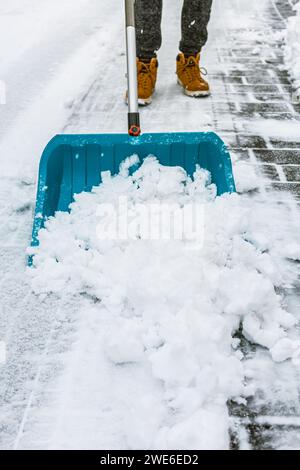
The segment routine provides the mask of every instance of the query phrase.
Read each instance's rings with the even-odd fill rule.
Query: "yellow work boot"
[[[144,60],[138,57],[137,62],[138,84],[138,100],[140,105],[149,105],[152,101],[152,96],[155,90],[157,76],[158,62],[156,58],[153,58],[149,60]]]
[[[181,53],[177,57],[177,70],[178,84],[183,87],[185,94],[192,97],[201,97],[210,95],[210,88],[208,82],[204,80],[201,74],[200,61],[200,53],[195,56],[192,55],[188,57]]]

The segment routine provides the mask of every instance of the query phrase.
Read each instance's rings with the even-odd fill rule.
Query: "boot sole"
[[[152,102],[152,96],[146,99],[140,99],[139,97],[138,101],[138,104],[141,106],[147,106],[151,104]]]
[[[138,101],[138,105],[142,107],[145,107],[151,104],[152,102],[152,96],[146,99],[143,99],[139,98]],[[125,93],[124,101],[127,106],[128,104],[128,98],[126,94]]]
[[[186,96],[197,98],[206,97],[210,96],[211,93],[210,90],[206,91],[191,91],[187,90],[179,79],[178,78],[177,82],[180,87],[182,88]]]

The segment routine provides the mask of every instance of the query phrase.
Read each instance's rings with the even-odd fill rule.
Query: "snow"
[[[300,138],[299,127],[299,123],[297,120],[293,121],[294,120],[289,121],[270,119],[265,120],[250,120],[244,124],[248,132],[252,132],[261,135],[265,137],[272,137],[277,139],[286,141],[297,142]]]
[[[148,392],[146,397],[129,396],[123,392],[109,402],[115,413],[113,426],[108,430],[99,423],[97,433],[111,435],[108,439],[120,448],[205,449],[228,449],[228,413],[226,404],[229,399],[240,400],[250,392],[244,385],[243,354],[235,337],[240,328],[250,341],[269,349],[274,361],[281,362],[299,356],[299,344],[288,337],[296,321],[295,317],[286,311],[275,287],[295,281],[281,253],[282,244],[288,241],[281,230],[271,233],[266,221],[270,209],[235,194],[216,198],[206,171],[198,169],[193,182],[181,169],[162,166],[151,156],[130,177],[129,166],[137,164],[137,158],[133,157],[122,166],[119,175],[104,174],[103,183],[88,193],[77,194],[70,213],[57,213],[40,233],[40,247],[29,251],[34,255],[34,269],[28,269],[35,294],[65,293],[77,297],[79,304],[87,295],[98,308],[86,329],[102,331],[98,340],[102,346],[97,359],[103,370],[100,377],[94,376],[95,384],[99,379],[108,388],[114,377],[116,390],[121,390],[124,377],[118,378],[118,370],[131,377],[133,390],[141,387],[141,372]],[[150,206],[156,202],[177,206],[191,203],[204,206],[204,245],[195,240],[149,240],[141,238],[141,225],[135,222],[135,207],[142,203]],[[129,211],[132,231],[135,227],[135,237],[108,239],[99,236],[98,226],[109,227],[112,221],[111,212],[98,210],[113,204],[121,224]],[[69,434],[65,432],[64,441],[67,448],[74,445],[74,433],[70,424]],[[128,198],[128,207],[119,204],[120,196]],[[108,403],[104,399],[98,413],[104,413]],[[79,442],[85,449],[90,443],[82,436]],[[86,427],[85,418],[80,416],[80,426]],[[289,240],[296,250],[296,237]],[[147,422],[147,432],[142,426]],[[134,370],[140,371],[135,377]]]
[[[296,16],[289,18],[286,36],[285,60],[287,67],[290,72],[291,76],[294,81],[294,86],[296,90],[294,96],[296,102],[300,102],[300,63],[299,59],[300,53],[300,3],[299,1],[294,5],[294,9],[296,12]]]
[[[14,0],[9,6],[0,4],[0,57],[6,57],[1,64],[0,80],[6,85],[6,104],[0,108],[3,113],[0,125],[0,161],[3,175],[7,178],[34,176],[37,172],[40,156],[47,143],[55,134],[60,133],[71,114],[71,109],[75,104],[75,100],[85,88],[87,82],[91,81],[99,72],[99,50],[111,41],[115,34],[119,33],[119,23],[110,21],[111,27],[107,25],[99,27],[99,0],[78,0],[75,5],[72,0],[56,0],[49,2],[41,2],[37,0]],[[103,15],[113,14],[110,4],[106,3],[101,11]],[[13,38],[8,42],[11,33]]]
[[[295,318],[299,320],[299,304],[296,279],[299,274],[299,214],[291,195],[282,193],[283,204],[278,204],[278,193],[269,192],[254,159],[233,162],[239,194],[214,200],[214,186],[206,187],[207,175],[198,172],[199,188],[194,189],[202,203],[207,236],[195,247],[195,241],[165,241],[163,249],[148,240],[111,245],[100,240],[92,230],[103,215],[97,213],[99,198],[108,199],[98,187],[92,195],[80,195],[70,215],[59,214],[49,224],[37,262],[40,279],[26,271],[26,249],[30,242],[39,157],[47,143],[55,133],[85,133],[126,132],[124,23],[119,0],[43,0],[3,0],[0,4],[0,175],[0,350],[5,363],[0,364],[1,449],[54,449],[159,447],[164,448],[229,448],[228,430],[231,425],[225,400],[232,396],[238,404],[246,404],[245,397],[255,396],[254,402],[268,413],[288,413],[293,424],[299,411],[299,326],[289,328]],[[174,74],[180,23],[180,2],[164,0],[163,30],[164,40],[159,56],[160,65],[157,91],[152,106],[141,111],[142,132],[215,130],[229,143],[236,132],[297,142],[299,125],[296,120],[266,119],[258,114],[254,120],[227,111],[229,104],[240,110],[253,99],[253,86],[249,99],[238,84],[241,72],[249,72],[258,55],[264,64],[274,59],[273,44],[275,40],[269,14],[274,10],[269,0],[238,2],[234,0],[214,0],[212,21],[209,26],[209,41],[202,56],[202,65],[207,68],[213,93],[206,101],[189,101],[177,87]],[[182,173],[173,172],[169,181],[169,170],[158,178],[162,184],[147,195],[146,199],[159,192],[162,201],[182,201]],[[299,438],[287,440],[281,433],[273,447],[299,447]],[[79,234],[91,244],[90,255],[77,244]],[[52,231],[56,227],[69,243],[74,243],[74,261],[70,255],[70,246]],[[128,178],[112,182],[107,174],[107,187],[131,183]],[[241,445],[250,447],[245,428],[240,426]],[[136,207],[137,190],[129,184],[132,194],[131,208]],[[128,310],[127,295],[141,317]],[[246,346],[239,322],[245,334],[255,345]],[[77,223],[76,210],[86,224]],[[58,254],[63,258],[60,264],[55,261]],[[104,303],[98,302],[105,289]],[[184,358],[190,366],[184,368]]]
[[[234,170],[234,175],[236,182],[236,188],[237,192],[241,194],[253,191],[258,189],[260,185],[259,180],[254,168],[250,164],[240,161],[235,163]]]
[[[300,261],[300,255],[299,244],[295,243],[290,243],[292,244],[287,244],[284,251],[285,251],[285,256],[290,259],[296,261]]]
[[[282,362],[292,357],[292,362],[296,365],[300,365],[300,341],[293,341],[287,338],[284,338],[277,343],[271,350],[272,357],[275,362]]]

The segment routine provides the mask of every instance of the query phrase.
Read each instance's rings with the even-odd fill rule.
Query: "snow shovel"
[[[126,25],[127,65],[128,93],[128,134],[63,135],[57,135],[48,144],[43,153],[40,164],[35,214],[31,246],[38,246],[39,242],[38,235],[47,218],[54,216],[57,211],[68,211],[75,195],[84,191],[91,191],[92,187],[101,184],[101,172],[110,170],[112,174],[117,174],[121,161],[134,154],[138,154],[141,162],[149,155],[155,155],[161,164],[171,166],[182,166],[191,177],[198,165],[211,173],[212,182],[216,185],[218,195],[235,192],[235,186],[230,156],[223,141],[213,132],[179,133],[158,133],[141,135],[137,87],[136,43],[135,20],[135,0],[125,0]],[[29,264],[33,263],[31,258]]]

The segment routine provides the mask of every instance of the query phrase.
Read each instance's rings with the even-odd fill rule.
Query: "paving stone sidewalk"
[[[274,202],[300,206],[300,104],[296,105],[292,103],[292,85],[284,66],[282,39],[288,17],[293,15],[293,0],[268,0],[266,11],[261,10],[262,18],[254,18],[249,29],[239,16],[247,0],[225,0],[220,2],[216,16],[221,17],[220,32],[217,27],[206,54],[209,77],[213,90],[211,98],[192,105],[178,89],[173,76],[169,85],[169,50],[162,51],[160,58],[160,72],[156,98],[150,108],[142,109],[142,123],[153,131],[176,129],[178,125],[187,127],[180,130],[198,130],[207,126],[218,133],[228,145],[234,159],[244,161],[254,168],[261,183],[259,189],[274,198]],[[275,409],[254,400],[241,407],[229,402],[231,418],[231,449],[265,449],[282,448],[290,441],[300,449],[300,413],[281,404]],[[98,76],[70,108],[71,116],[64,130],[70,132],[83,132],[98,129],[101,122],[101,133],[113,128],[122,129],[125,109],[122,98],[126,82],[120,84],[120,74],[113,60],[106,66],[104,78],[102,64]],[[300,310],[300,284],[299,280],[299,297],[295,300],[295,288],[291,294],[285,292],[286,303],[293,302],[293,308]],[[223,4],[234,17],[229,29],[226,21],[222,27],[222,14]],[[165,1],[169,12],[168,23],[177,24],[177,13],[171,7],[171,1]],[[177,45],[177,33],[170,28],[171,41]],[[245,350],[256,353],[257,348],[245,342]],[[198,118],[192,129],[190,118],[191,113]],[[168,119],[166,120],[164,109],[168,109]],[[182,116],[185,111],[187,115],[186,123]],[[195,114],[195,107],[199,105],[199,112]],[[103,85],[108,88],[103,95]],[[162,80],[166,71],[166,83]]]
[[[229,146],[234,160],[242,160],[254,167],[261,184],[260,190],[272,194],[274,202],[300,205],[300,104],[293,104],[292,95],[292,84],[284,67],[282,40],[288,18],[293,14],[293,0],[269,0],[266,20],[267,30],[261,31],[262,23],[257,21],[257,26],[248,35],[243,26],[229,31],[224,30],[223,44],[217,47],[217,55],[222,71],[218,70],[210,78],[216,89],[225,90],[226,100],[221,100],[218,92],[211,96],[215,128]],[[295,409],[285,409],[284,403],[278,405],[278,409],[271,409],[267,404],[260,406],[255,399],[242,406],[229,403],[232,422],[231,431],[231,449],[277,449],[296,445],[300,447],[300,417]],[[292,289],[292,294],[287,289],[284,293],[287,304],[292,296],[295,308],[300,309],[300,287]],[[250,351],[253,346],[245,343],[245,350]],[[234,46],[229,49],[228,42]]]
[[[284,200],[284,195],[288,190],[300,203],[300,104],[293,104],[292,95],[292,85],[287,72],[284,68],[284,61],[282,45],[282,33],[286,28],[286,21],[288,17],[294,14],[292,0],[270,0],[268,8],[268,31],[261,32],[261,23],[257,22],[257,30],[248,35],[243,27],[234,31],[234,42],[232,38],[233,34],[232,28],[229,32],[224,31],[225,39],[225,46],[218,47],[217,51],[219,63],[224,69],[209,77],[214,85],[226,91],[226,101],[220,102],[218,94],[212,96],[212,106],[215,117],[215,128],[229,145],[232,155],[238,159],[242,159],[257,167],[257,175],[263,175],[265,190],[277,190],[278,200]],[[280,131],[280,138],[272,135],[272,124],[275,120],[286,130],[286,138]],[[264,133],[258,125],[257,133],[254,128],[256,121],[266,123]],[[228,40],[235,45],[232,49],[228,48]],[[232,122],[229,127],[227,120],[230,114]],[[288,125],[293,133],[289,135]],[[298,125],[298,135],[294,136]],[[227,41],[226,34],[231,36]],[[268,130],[267,122],[271,122]]]

